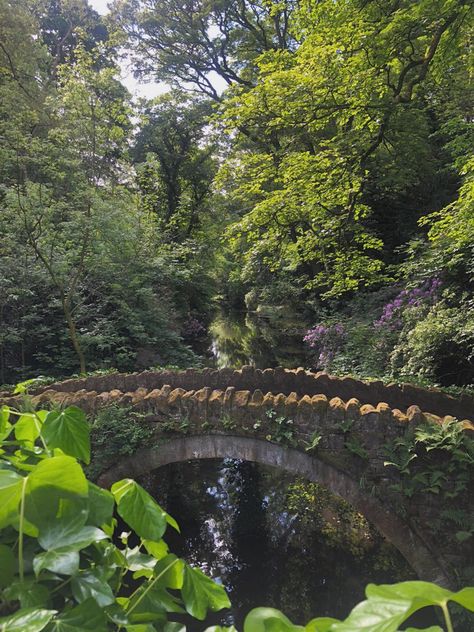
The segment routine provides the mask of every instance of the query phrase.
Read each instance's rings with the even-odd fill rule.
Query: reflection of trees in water
[[[235,623],[241,630],[243,617],[253,606],[264,605],[280,608],[294,621],[302,623],[317,615],[345,616],[350,606],[362,598],[364,586],[369,582],[384,582],[410,578],[412,574],[395,549],[384,542],[380,535],[348,504],[332,495],[321,486],[298,479],[280,470],[246,462],[209,460],[168,465],[144,477],[141,482],[179,522],[182,534],[167,533],[167,539],[175,551],[223,582],[229,592],[233,606],[231,615],[216,615],[206,624]]]
[[[302,340],[303,335],[291,320],[281,315],[275,318],[261,317],[254,314],[231,313],[218,315],[211,325],[212,349],[218,368],[230,366],[237,367],[247,364],[252,364],[259,368],[273,367],[278,365],[287,366],[299,366],[305,362],[305,355]]]

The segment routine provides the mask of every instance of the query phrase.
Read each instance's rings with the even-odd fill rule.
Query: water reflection
[[[365,520],[345,503],[319,486],[299,480],[280,470],[235,460],[209,460],[169,465],[142,478],[141,482],[180,523],[181,535],[170,533],[166,535],[173,550],[226,586],[232,603],[232,611],[210,617],[206,624],[236,625],[241,630],[244,616],[251,608],[261,605],[277,607],[299,624],[317,615],[346,616],[352,605],[363,597],[363,589],[368,582],[389,582],[414,576],[396,550],[385,542]],[[206,625],[200,624],[195,629],[203,630]]]
[[[299,321],[279,312],[266,315],[259,315],[255,313],[250,313],[230,312],[232,313],[220,313],[214,320],[210,327],[210,333],[212,341],[211,349],[217,368],[232,367],[240,367],[246,364],[250,364],[260,368],[274,367],[279,365],[289,367],[304,366],[307,361],[302,341],[304,328]]]

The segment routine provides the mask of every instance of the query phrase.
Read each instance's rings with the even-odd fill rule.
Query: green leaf
[[[444,632],[443,628],[442,628],[438,626],[430,626],[429,628],[425,628],[421,629],[417,628],[413,628],[411,627],[406,629],[404,632]]]
[[[10,470],[0,470],[0,528],[2,528],[10,523],[12,518],[18,510],[18,506],[21,498],[23,481],[23,477],[16,473]]]
[[[112,486],[111,490],[116,500],[118,513],[135,532],[138,536],[144,539],[157,541],[160,540],[166,529],[167,520],[166,519],[167,514],[141,486],[131,479],[123,479]]]
[[[88,464],[90,461],[90,428],[85,413],[77,407],[72,406],[67,408],[63,412],[52,411],[48,414],[42,428],[42,435],[49,448],[59,448],[66,454],[77,458]]]
[[[447,601],[460,595],[452,593],[448,590],[428,582],[416,581],[409,581],[391,585],[377,585],[369,584],[366,589],[367,600],[357,605],[351,612],[346,620],[333,626],[333,632],[351,632],[358,629],[362,629],[366,632],[396,632],[401,624],[415,612],[427,606],[438,606],[445,605]],[[468,592],[466,596],[466,603],[470,603],[472,597]],[[461,594],[460,599],[465,599]]]
[[[230,607],[230,601],[223,587],[213,581],[200,570],[186,565],[184,569],[184,580],[181,593],[185,604],[186,611],[194,617],[200,620],[204,620],[207,614],[207,610],[216,611]]]
[[[9,423],[10,411],[9,407],[5,405],[4,405],[0,407],[0,436],[5,432]]]
[[[180,533],[180,529],[178,524],[176,520],[171,516],[167,513],[166,514],[166,522],[171,526],[179,533]]]
[[[366,588],[366,596],[370,599],[376,599],[396,601],[407,604],[412,602],[416,599],[422,601],[427,605],[440,605],[446,602],[453,593],[446,589],[429,582],[417,581],[408,581],[395,584],[387,585],[379,585],[369,584]]]
[[[369,599],[357,605],[343,622],[334,624],[332,630],[335,632],[353,632],[356,630],[362,630],[365,632],[396,632],[401,624],[416,610],[411,609],[412,601],[405,602],[394,600]]]
[[[46,607],[48,604],[50,596],[50,591],[46,586],[39,583],[34,580],[26,580],[23,582],[19,581],[15,582],[5,590],[5,597],[10,601],[19,601],[22,608],[35,608]]]
[[[204,632],[237,632],[237,629],[233,626],[220,626],[216,625],[214,626],[210,626],[206,628]],[[185,632],[185,628],[183,628],[184,632]],[[166,632],[166,628],[165,631]]]
[[[81,603],[90,598],[94,599],[101,608],[112,604],[115,602],[115,598],[111,588],[108,583],[101,580],[92,572],[85,572],[73,577],[71,583],[71,587],[74,598],[80,603]]]
[[[14,425],[14,432],[15,438],[19,441],[25,441],[34,443],[40,435],[41,429],[41,419],[33,413],[24,413]]]
[[[78,551],[65,548],[45,552],[35,556],[33,563],[34,573],[38,576],[42,570],[49,570],[54,573],[62,575],[74,575],[78,572],[80,559]]]
[[[99,607],[94,599],[88,599],[70,610],[66,611],[58,617],[53,620],[52,624],[51,631],[58,632],[105,632],[109,629],[108,626],[107,618],[102,608]]]
[[[6,439],[10,433],[13,426],[9,421],[10,415],[10,411],[9,407],[4,405],[0,407],[0,442]]]
[[[113,496],[110,492],[99,487],[89,481],[89,515],[86,523],[100,526],[111,523],[115,504],[115,500]]]
[[[183,573],[185,566],[184,561],[178,558],[174,554],[170,554],[158,561],[155,565],[153,573],[155,577],[159,577],[157,585],[165,586],[174,589],[181,589],[183,585]]]
[[[319,617],[311,620],[305,627],[305,632],[328,632],[331,630],[333,623],[339,623],[340,621],[334,618],[330,617]]]
[[[458,592],[451,595],[450,600],[455,602],[467,609],[474,612],[474,587],[466,587]]]
[[[56,613],[56,610],[49,610],[33,608],[28,608],[18,611],[12,615],[6,617],[0,618],[0,629],[3,632],[39,632],[44,629],[49,622]]]
[[[277,609],[264,607],[259,607],[250,611],[246,617],[244,623],[244,632],[295,632],[298,630],[303,630],[303,627],[294,625],[286,616]]]
[[[46,550],[54,550],[66,547],[71,547],[71,550],[80,550],[94,543],[108,538],[103,531],[96,527],[90,526],[82,526],[69,520],[62,520],[48,526],[41,530],[38,540],[41,546]]]
[[[15,557],[12,551],[11,547],[4,545],[0,544],[0,588],[3,588],[9,586],[13,580],[16,570],[17,566]]]
[[[73,457],[67,456],[57,456],[42,460],[28,476],[28,481],[26,489],[25,515],[28,521],[40,529],[58,519],[73,515],[82,510],[87,503],[88,485],[85,476],[81,467]]]
[[[151,555],[158,560],[162,558],[167,555],[168,551],[168,546],[164,540],[159,540],[161,541],[156,542],[149,540],[143,540],[143,544],[150,555]]]

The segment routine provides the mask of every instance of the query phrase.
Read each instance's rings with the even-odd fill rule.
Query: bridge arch
[[[323,485],[331,492],[349,503],[369,520],[400,552],[421,579],[435,582],[442,585],[449,585],[451,581],[442,564],[433,551],[429,549],[419,535],[387,505],[360,488],[359,484],[346,474],[335,467],[313,456],[290,447],[283,446],[258,438],[229,435],[202,434],[169,439],[158,447],[140,449],[131,456],[120,460],[101,475],[98,482],[101,486],[108,487],[121,478],[135,478],[168,464],[192,460],[234,458],[276,467]]]

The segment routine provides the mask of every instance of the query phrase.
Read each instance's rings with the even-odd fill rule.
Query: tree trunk
[[[68,304],[67,300],[63,299],[62,301],[63,309],[67,323],[70,337],[72,344],[77,355],[79,360],[80,368],[80,373],[85,375],[86,371],[85,358],[77,333],[76,328],[69,305]]]

